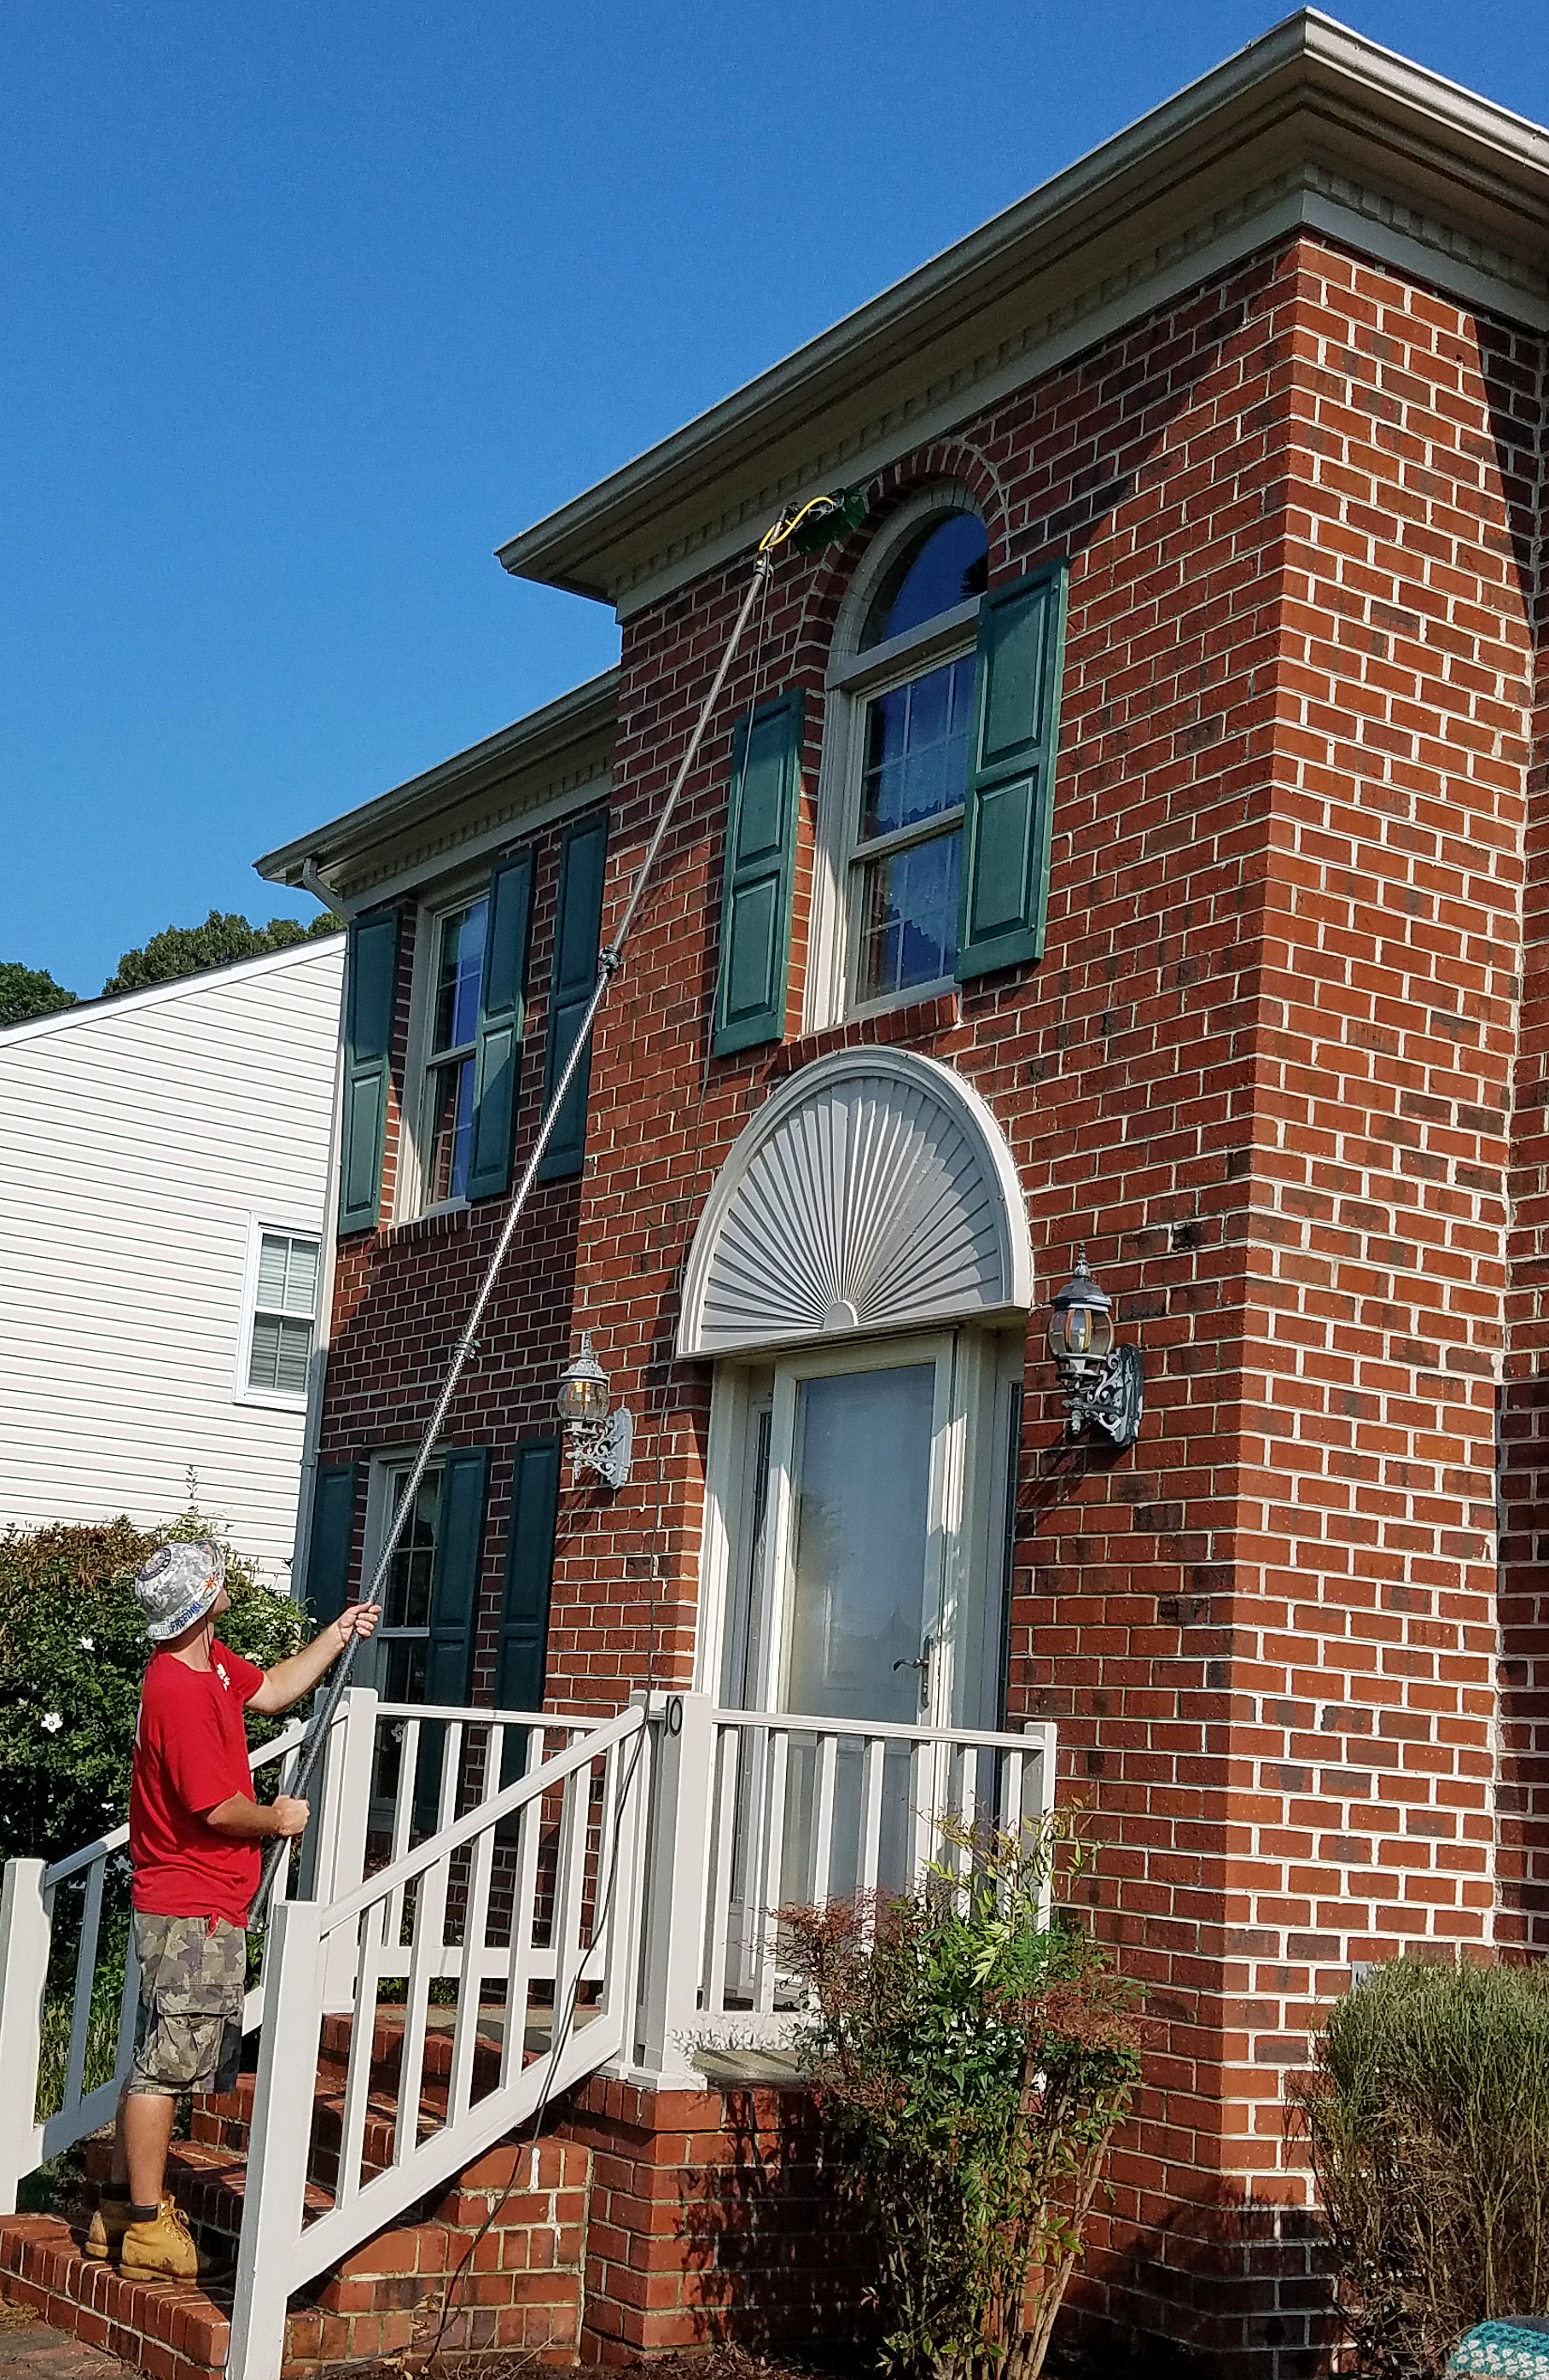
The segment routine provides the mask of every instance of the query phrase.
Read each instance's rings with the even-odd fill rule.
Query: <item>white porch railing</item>
[[[943,1853],[943,1820],[1015,1829],[1053,1809],[1055,1727],[1038,1721],[1014,1732],[870,1723],[714,1707],[705,1695],[657,1697],[663,1713],[649,1846],[644,1969],[636,2060],[653,2079],[693,2080],[692,2056],[700,2047],[777,2046],[788,2041],[804,2010],[803,1988],[781,1954],[780,1908],[860,1893],[908,1890]]]
[[[370,1689],[349,1689],[334,1722],[294,1898],[271,1912],[261,1989],[249,1995],[245,2023],[262,2023],[227,2380],[278,2380],[289,2295],[600,2066],[658,2084],[700,2085],[696,2051],[786,2040],[801,2015],[801,1985],[782,1956],[779,1908],[855,1891],[908,1888],[940,1852],[942,1818],[1014,1828],[1052,1806],[1055,1729],[1044,1723],[1014,1733],[877,1725],[717,1708],[702,1694],[643,1694],[602,1724],[577,1717],[380,1704]],[[91,1990],[107,1868],[126,1841],[122,1828],[62,1863],[10,1862],[0,1905],[0,2204],[8,2210],[20,2175],[111,2117],[131,2046],[137,1978],[125,1977],[112,2078],[86,2088]],[[40,2121],[34,2103],[54,1892],[79,1879],[84,1897],[63,2105]],[[295,1755],[298,1727],[255,1755],[254,1767]]]
[[[534,2114],[541,2102],[616,2057],[628,2037],[638,1823],[647,1755],[645,1708],[640,1700],[489,1796],[331,1903],[290,1901],[274,1912],[265,1980],[263,2033],[252,2116],[233,2316],[229,2380],[272,2380],[281,2368],[287,2296]],[[318,2100],[325,2087],[337,2133],[331,2205],[306,2221],[306,2184]],[[322,2082],[323,2018],[346,1973],[353,1977],[344,2071]],[[407,1973],[406,1999],[387,2019],[397,2034],[391,2111],[372,2103],[373,2066],[388,2053],[380,2002],[382,1982]],[[445,2071],[432,2075],[425,2061],[433,1981],[454,1975],[457,1979]],[[444,1811],[455,1794],[454,1762],[445,1759],[440,1785]],[[498,1977],[499,2002],[486,2003],[486,1985]],[[461,1713],[458,1721],[489,1725],[482,1715]]]

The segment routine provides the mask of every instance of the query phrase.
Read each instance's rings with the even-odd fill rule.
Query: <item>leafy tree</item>
[[[14,1025],[43,1015],[55,1013],[75,1004],[78,995],[58,984],[48,971],[32,969],[15,962],[0,962],[0,1027]]]
[[[104,995],[118,994],[290,947],[311,938],[338,931],[338,919],[324,910],[306,927],[289,918],[274,917],[265,925],[255,927],[240,913],[220,913],[213,908],[202,925],[187,928],[169,927],[150,939],[145,946],[122,953],[116,973],[103,985]]]

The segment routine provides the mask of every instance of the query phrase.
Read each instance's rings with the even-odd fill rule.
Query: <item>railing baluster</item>
[[[356,2195],[361,2184],[360,2168],[375,2048],[379,1968],[377,1956],[384,1936],[390,1903],[384,1899],[360,1912],[355,1994],[348,2050],[335,2192],[335,2204],[343,2205]]]
[[[879,1884],[882,1820],[886,1745],[885,1738],[867,1736],[864,1740],[858,1884],[862,1895],[874,1895]]]
[[[503,1724],[494,1723],[487,1730],[482,1800],[489,1800],[500,1788],[501,1774],[504,1765],[504,1747],[506,1730]]]
[[[98,1859],[88,1871],[82,1914],[63,2106],[72,2110],[79,2105],[82,2095],[106,1859]]]
[[[416,1795],[421,1725],[416,1718],[401,1722],[400,1753],[395,1799],[389,1857],[389,1864],[396,1864],[409,1849]],[[404,1900],[402,1887],[393,1893],[384,1931],[384,1945],[396,1953],[401,1950]]]
[[[527,1993],[532,1967],[532,1924],[538,1891],[538,1829],[542,1821],[543,1804],[535,1801],[524,1803],[517,1816],[517,1852],[511,1898],[511,1954],[506,1969],[506,2035],[500,2046],[500,2086],[503,2091],[520,2073],[527,2056]]]
[[[835,1820],[835,1789],[839,1739],[836,1732],[822,1734],[817,1742],[818,1777],[814,1810],[811,1900],[816,1904],[824,1904],[830,1896],[833,1869],[833,1838]]]
[[[551,2026],[551,2051],[558,2042],[562,2027],[568,2020],[573,2026],[570,2006],[581,1957],[579,1936],[584,1885],[587,1826],[591,1797],[591,1766],[583,1765],[568,1773],[564,1785],[555,1878],[552,1938],[555,1968]]]
[[[716,1827],[711,1884],[712,1900],[708,1969],[705,1986],[705,2015],[719,2016],[725,2010],[726,1961],[732,1891],[738,1772],[739,1730],[727,1725],[719,1730],[716,1746],[717,1798]]]
[[[494,1846],[494,1827],[484,1828],[476,1839],[467,1896],[464,1925],[463,1962],[457,2006],[446,2121],[455,2124],[470,2104],[479,2017],[482,1996],[484,1939]]]
[[[444,1946],[445,1903],[450,1855],[445,1852],[418,1877],[414,1906],[413,1937],[400,2057],[397,2102],[393,2138],[393,2165],[402,2165],[418,2144],[423,2082],[423,2058],[431,1981],[440,1969]]]
[[[935,1778],[934,1746],[928,1742],[914,1742],[909,1749],[909,1812],[907,1835],[911,1846],[909,1889],[918,1889],[933,1849],[934,1832],[933,1804]]]
[[[785,1729],[771,1729],[768,1776],[768,1814],[760,1898],[755,1906],[758,1926],[759,1957],[753,2006],[761,2013],[769,2014],[774,2007],[778,1926],[774,1912],[782,1898],[782,1873],[788,1735]]]

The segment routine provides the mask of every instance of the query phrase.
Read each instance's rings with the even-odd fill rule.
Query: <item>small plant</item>
[[[1330,2234],[1337,2310],[1355,2349],[1357,2369],[1372,2380],[1436,2380],[1461,2334],[1481,2320],[1542,2309],[1549,2291],[1549,1972],[1542,1965],[1450,1965],[1403,1958],[1386,1963],[1335,2007],[1316,2044],[1312,2071],[1293,2088]]]
[[[1022,1835],[945,1830],[950,1851],[919,1893],[782,1911],[783,1946],[811,1987],[817,2014],[804,2045],[823,2109],[875,2242],[884,2367],[910,2380],[1037,2380],[1115,2126],[1128,2107],[1140,2073],[1140,2026],[1132,1990],[1111,1973],[1103,1951],[1068,1914],[1044,1915],[1052,1868],[1062,1851],[1081,1861],[1072,1821],[1057,1819]]]

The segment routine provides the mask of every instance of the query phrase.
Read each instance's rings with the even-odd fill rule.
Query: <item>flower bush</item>
[[[165,1528],[140,1532],[124,1518],[91,1526],[57,1526],[0,1536],[0,1861],[16,1855],[57,1858],[122,1822],[127,1815],[130,1755],[141,1682],[150,1649],[132,1585],[134,1572],[161,1541],[217,1534],[193,1505]],[[250,1566],[227,1547],[226,1578],[233,1603],[219,1630],[233,1648],[266,1668],[298,1649],[308,1632],[304,1614],[288,1597],[265,1588]],[[279,1723],[250,1720],[250,1740],[262,1741]]]
[[[1043,1915],[1044,1892],[1058,1849],[1074,1843],[1068,1821],[1027,1833],[966,1837],[949,1829],[950,1862],[933,1870],[922,1892],[781,1911],[782,1949],[810,1985],[816,2014],[803,2045],[826,2123],[874,2242],[884,2367],[910,2380],[1036,2380],[1112,2136],[1139,2080],[1141,2044],[1134,1995],[1071,1914]]]

